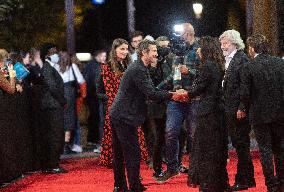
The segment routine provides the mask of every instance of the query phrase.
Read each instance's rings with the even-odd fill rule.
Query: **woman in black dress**
[[[226,132],[222,124],[222,118],[221,97],[222,81],[224,73],[224,59],[222,55],[222,51],[218,40],[211,37],[204,37],[199,40],[200,46],[197,51],[197,52],[201,62],[200,67],[200,72],[192,87],[188,92],[189,98],[193,98],[200,95],[200,101],[197,113],[197,126],[194,139],[194,149],[189,174],[189,178],[188,182],[189,186],[193,184],[199,185],[201,192],[222,192],[226,190],[227,184],[226,158],[227,154],[227,143],[226,141],[227,137]]]

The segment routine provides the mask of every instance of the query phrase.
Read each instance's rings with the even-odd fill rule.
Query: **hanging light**
[[[193,10],[196,16],[196,18],[201,18],[201,16],[203,9],[203,5],[200,3],[194,3],[193,6]]]

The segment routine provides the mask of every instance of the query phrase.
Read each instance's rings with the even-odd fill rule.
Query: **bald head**
[[[189,23],[184,23],[182,24],[184,31],[185,32],[195,33],[194,30],[193,26]]]
[[[189,23],[183,23],[182,26],[183,26],[183,30],[184,30],[182,35],[181,37],[188,43],[192,44],[194,42],[195,38],[195,32],[193,26]]]

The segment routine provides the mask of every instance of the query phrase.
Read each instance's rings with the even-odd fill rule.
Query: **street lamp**
[[[193,10],[197,19],[201,18],[201,16],[203,9],[203,5],[200,3],[194,3],[193,6]]]
[[[97,5],[101,5],[105,3],[105,0],[92,0],[92,4]]]

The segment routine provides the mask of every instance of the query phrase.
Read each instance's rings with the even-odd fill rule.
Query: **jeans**
[[[73,144],[76,145],[80,146],[81,144],[81,129],[79,121],[77,119],[76,125],[74,131],[74,139]]]
[[[168,103],[167,112],[167,117],[165,134],[166,150],[166,155],[168,163],[168,171],[173,172],[174,172],[178,171],[179,161],[178,155],[179,153],[179,142],[180,134],[182,126],[184,120],[187,120],[187,130],[188,138],[191,139],[193,138],[194,132],[196,125],[196,112],[198,105],[198,101],[194,101],[190,103],[182,103],[172,101]]]
[[[191,152],[192,148],[193,139],[196,128],[196,122],[197,112],[199,101],[196,100],[191,102],[189,108],[189,112],[187,116],[186,117],[185,122],[187,133],[187,148],[188,152]]]

